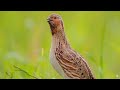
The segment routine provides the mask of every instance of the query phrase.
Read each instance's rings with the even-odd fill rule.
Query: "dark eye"
[[[53,18],[56,19],[56,17]]]

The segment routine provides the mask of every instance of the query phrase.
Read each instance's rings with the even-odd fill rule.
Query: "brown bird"
[[[54,14],[50,15],[47,19],[48,23],[49,23],[52,35],[52,40],[50,52],[50,60],[52,65],[57,72],[62,76],[67,79],[94,79],[94,77],[90,69],[90,68],[84,58],[78,53],[72,49],[66,38],[66,36],[64,30],[63,20],[62,20],[61,16],[60,16],[56,14]]]

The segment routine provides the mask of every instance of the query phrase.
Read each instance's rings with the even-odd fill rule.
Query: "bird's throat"
[[[53,47],[57,47],[61,45],[63,45],[60,47],[66,47],[64,48],[70,47],[70,46],[67,40],[64,30],[52,30],[52,44],[53,42],[55,46]]]
[[[52,36],[56,34],[57,34],[57,29],[55,28],[53,29],[51,29]]]

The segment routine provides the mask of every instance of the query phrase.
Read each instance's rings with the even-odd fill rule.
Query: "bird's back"
[[[57,49],[56,53],[55,51],[55,56],[59,64],[62,68],[64,72],[69,78],[78,79],[94,79],[94,78],[90,69],[87,63],[80,54],[79,54],[75,51],[70,48],[67,48],[63,49]]]
[[[62,16],[60,16],[56,14],[51,14],[48,18],[47,20],[50,26],[52,37],[52,42],[50,54],[50,59],[53,66],[59,74],[61,74],[64,78],[68,77],[66,78],[81,79],[92,79],[94,78],[88,65],[86,61],[85,62],[85,58],[84,60],[81,55],[76,52],[72,49],[71,48],[66,38],[66,36],[64,30],[64,26],[63,21],[61,17]]]

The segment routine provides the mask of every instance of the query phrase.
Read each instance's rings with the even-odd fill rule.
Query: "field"
[[[107,11],[72,11],[37,11],[1,11],[0,14],[0,78],[3,79],[33,79],[37,78],[42,79],[62,79],[62,78],[53,68],[50,63],[49,57],[49,53],[51,44],[51,34],[49,26],[46,19],[52,13],[56,13],[61,15],[63,19],[65,28],[65,31],[67,38],[73,49],[80,53],[87,61],[91,68],[94,75],[97,79],[116,79],[120,78],[120,12],[118,11],[111,12]]]

